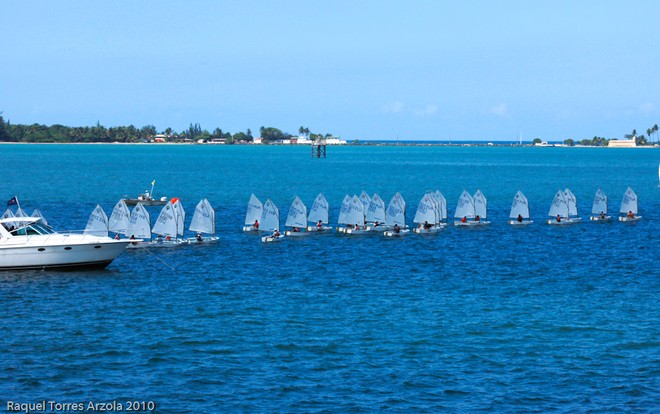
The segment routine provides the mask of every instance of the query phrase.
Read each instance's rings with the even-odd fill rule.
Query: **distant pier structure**
[[[312,145],[312,158],[326,158],[326,144],[325,140],[315,140]]]

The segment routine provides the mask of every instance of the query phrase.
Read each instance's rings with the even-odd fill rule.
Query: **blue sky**
[[[169,127],[180,132],[194,122],[209,130],[219,127],[232,133],[272,126],[294,134],[301,125],[315,132],[332,133],[345,139],[420,140],[513,140],[522,132],[525,141],[538,137],[548,140],[621,137],[635,128],[640,132],[660,122],[660,2],[652,1],[503,1],[446,2],[442,1],[153,1],[8,1],[2,1],[0,24],[1,53],[0,110],[11,123],[82,125],[155,125],[159,132]]]

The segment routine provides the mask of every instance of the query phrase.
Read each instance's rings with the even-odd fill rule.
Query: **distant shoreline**
[[[491,142],[477,142],[473,141],[467,142],[442,142],[398,141],[394,142],[378,141],[362,141],[355,143],[349,143],[338,145],[327,145],[330,147],[342,147],[346,146],[355,147],[366,146],[371,147],[380,146],[389,147],[393,146],[410,147],[517,147],[550,148],[579,148],[622,149],[647,149],[660,148],[660,145],[651,145],[631,147],[620,147],[577,145],[570,146],[559,143],[544,145],[535,145],[531,143]],[[198,146],[263,146],[309,147],[313,144],[291,144],[277,143],[261,144],[245,143],[223,144],[206,143],[202,144],[195,142],[149,143],[141,142],[137,143],[115,142],[13,142],[1,141],[0,145],[115,145],[138,146],[187,146],[191,145]]]

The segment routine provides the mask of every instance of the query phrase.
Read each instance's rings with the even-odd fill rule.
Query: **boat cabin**
[[[56,232],[48,226],[40,222],[40,218],[36,217],[13,217],[0,220],[0,236],[3,238],[7,238],[19,236],[44,235],[54,234]]]

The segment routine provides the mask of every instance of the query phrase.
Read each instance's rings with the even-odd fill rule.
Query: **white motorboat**
[[[117,240],[107,237],[100,237],[88,234],[59,233],[39,222],[40,217],[14,217],[0,220],[0,270],[31,269],[67,269],[104,268],[123,252],[130,241],[126,239]],[[13,228],[10,232],[6,228]]]

